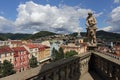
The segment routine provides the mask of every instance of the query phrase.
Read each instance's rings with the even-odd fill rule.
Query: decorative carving
[[[96,20],[91,11],[90,13],[89,11],[88,16],[86,20],[86,24],[87,28],[86,27],[87,32],[86,36],[88,37],[89,41],[89,46],[96,46],[96,28],[97,30],[96,25]]]

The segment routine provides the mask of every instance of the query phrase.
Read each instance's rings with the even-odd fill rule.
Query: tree
[[[60,57],[63,58],[64,58],[64,52],[62,47],[59,48]]]
[[[72,56],[78,54],[76,51],[72,50],[71,51],[67,51],[65,54],[65,58],[71,57]]]
[[[56,49],[53,47],[52,53],[51,57],[52,61],[55,60],[56,56]]]
[[[0,64],[0,79],[2,76],[2,72],[3,68],[2,70],[3,66],[1,62]]]
[[[32,67],[33,68],[39,66],[37,65],[38,61],[37,63],[37,58],[36,57],[32,55],[32,58],[30,60],[30,67]]]
[[[59,59],[59,52],[54,48],[53,47],[52,54],[52,61],[55,61]]]
[[[58,52],[55,48],[53,48],[52,53],[52,61],[54,61],[64,58],[64,53],[62,47],[61,49],[60,47]]]
[[[2,70],[3,68],[2,73],[3,74],[1,75],[6,76],[10,75],[16,72],[13,70],[14,68],[10,61],[6,60],[5,59],[2,65]]]

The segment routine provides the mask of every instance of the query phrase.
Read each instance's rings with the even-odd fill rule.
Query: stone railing
[[[106,55],[114,58],[120,60],[120,56],[114,55],[116,54],[106,53],[102,53]]]
[[[115,57],[108,56],[108,55],[96,52],[93,52],[90,60],[90,65],[89,63],[90,70],[96,71],[94,72],[96,73],[104,79],[102,80],[120,80],[120,60],[113,58]]]
[[[120,56],[118,56],[112,53],[104,52],[97,50],[95,51],[106,55],[114,58],[120,60]]]
[[[58,61],[47,64],[42,65],[36,68],[22,72],[18,73],[15,74],[4,78],[1,78],[0,80],[79,80],[79,78],[87,72],[88,72],[88,65],[91,54],[92,53],[86,53],[82,54],[75,56],[65,59],[62,59]]]
[[[80,79],[83,75],[89,71],[93,71],[96,74],[102,78],[104,78],[101,80],[120,80],[120,60],[114,58],[105,54],[100,53],[96,52],[89,52],[87,53],[86,53],[71,57],[66,59],[62,59],[58,61],[44,64],[41,64],[39,67],[28,70],[23,72],[17,73],[7,77],[3,78],[0,79],[1,80],[80,80]],[[96,78],[95,80],[97,80]]]

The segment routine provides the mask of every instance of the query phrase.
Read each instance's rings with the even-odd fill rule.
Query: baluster
[[[59,75],[60,77],[59,72],[59,70],[58,69],[54,71],[53,74],[53,80],[59,80]]]
[[[46,74],[45,79],[46,80],[53,80],[53,73],[48,73],[50,74]]]
[[[66,80],[69,80],[70,78],[70,68],[69,64],[66,68]]]

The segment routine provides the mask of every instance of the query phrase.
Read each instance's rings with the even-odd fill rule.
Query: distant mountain
[[[54,35],[57,35],[57,33],[55,33],[47,31],[41,31],[35,34],[30,34],[16,33],[17,34],[9,33],[0,33],[0,40],[5,40],[10,39],[14,40],[19,39],[36,39],[42,37]],[[116,33],[108,32],[100,30],[101,31],[97,31],[96,36],[97,34],[97,38],[99,38],[107,40],[111,40],[115,41],[116,40],[120,40],[120,34]],[[77,36],[77,32],[73,33],[68,35],[73,36],[75,36],[73,37]],[[87,32],[81,32],[81,36],[85,37],[86,33]]]
[[[10,39],[14,40],[19,39],[17,40],[22,39],[36,39],[42,37],[53,35],[55,35],[57,34],[52,32],[46,31],[41,31],[35,34],[30,34],[16,33],[17,34],[9,33],[0,33],[0,40],[5,40]]]
[[[13,40],[18,39],[23,39],[31,35],[32,34],[28,34],[18,33],[15,34],[11,33],[0,33],[0,40],[4,40],[11,39]]]
[[[68,35],[75,37],[79,34],[77,32],[75,32],[71,34]],[[86,32],[81,32],[80,34],[83,38],[84,36],[85,38]]]
[[[36,39],[42,37],[54,35],[55,35],[57,34],[52,32],[46,31],[41,31],[35,34],[30,35],[32,36],[27,37],[27,39]]]
[[[108,32],[102,30],[98,31],[97,31],[96,35],[98,36],[96,37],[102,39],[110,41],[109,40],[111,41],[120,40],[120,34],[116,33]],[[76,37],[77,36],[77,32],[73,33],[69,35]],[[86,33],[87,32],[81,32],[81,36],[85,37]]]
[[[97,32],[97,37],[103,39],[107,40],[110,41],[108,40],[113,41],[120,40],[120,34],[118,33],[107,32],[102,30],[98,31]]]

